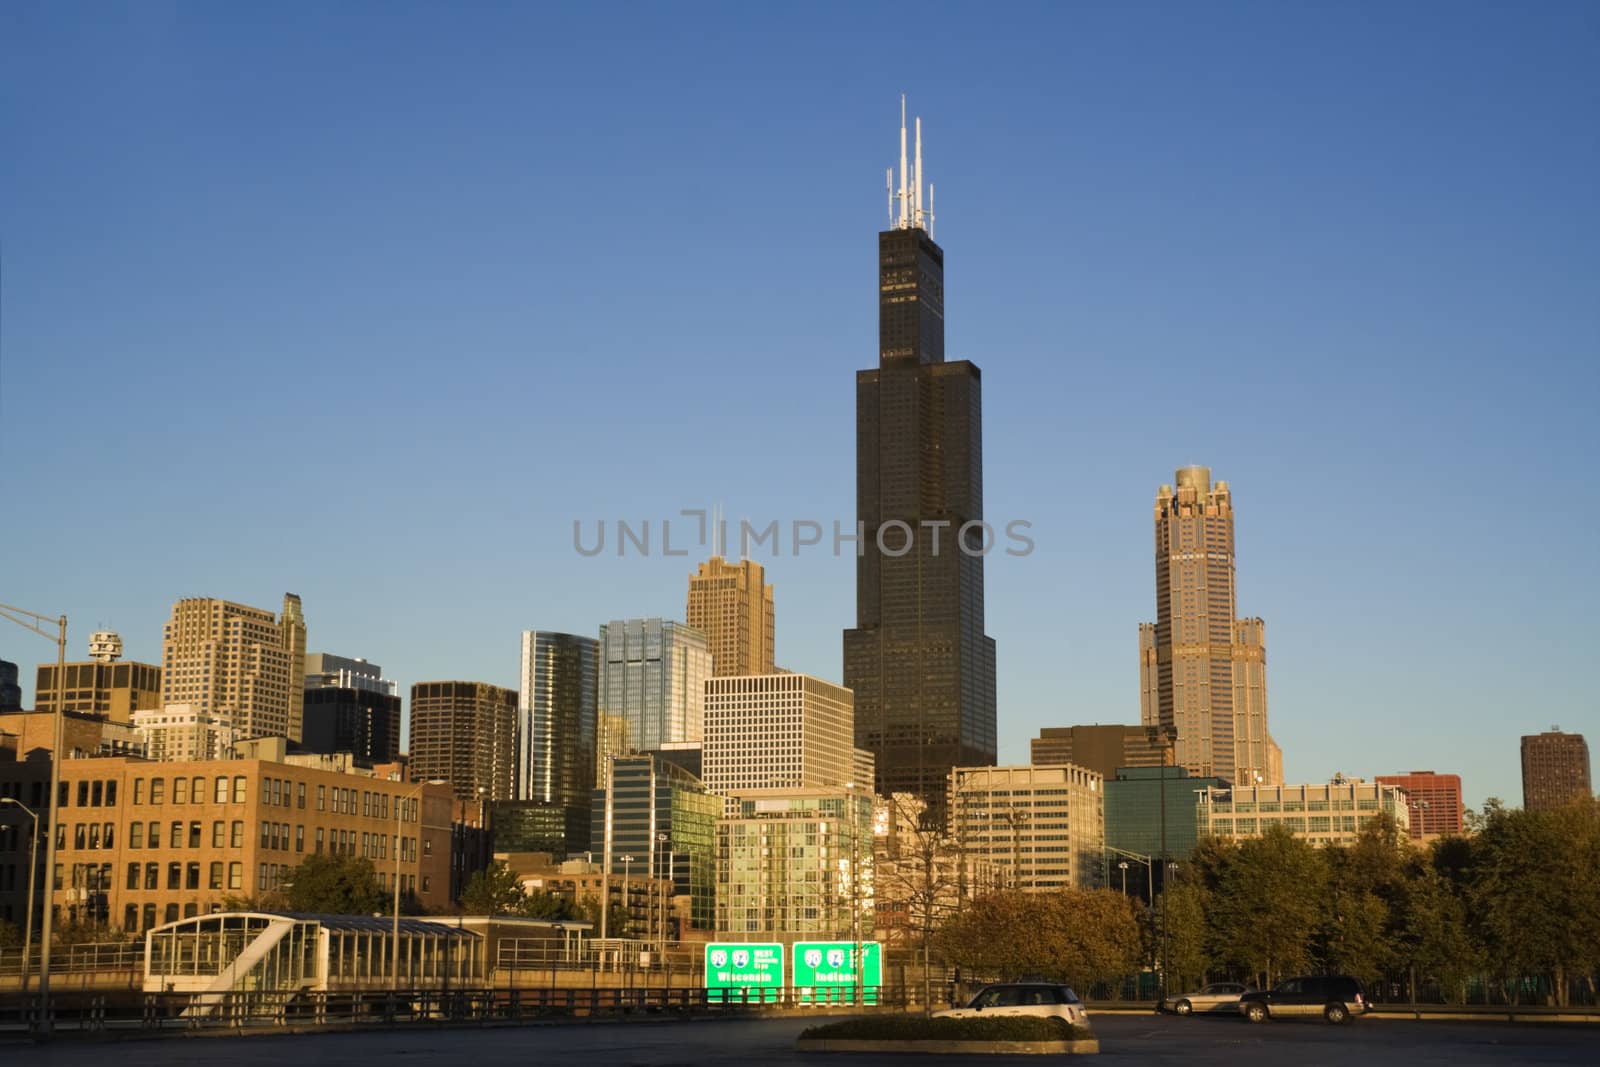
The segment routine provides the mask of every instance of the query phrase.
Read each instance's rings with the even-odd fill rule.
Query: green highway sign
[[[747,990],[771,990],[756,994],[761,999],[775,999],[784,983],[784,949],[780,943],[710,943],[705,946],[705,987],[712,991],[729,991],[723,996],[744,995]]]
[[[876,1002],[876,987],[882,986],[882,945],[876,941],[835,942],[797,942],[793,947],[792,966],[793,986],[797,988],[803,1001],[853,999],[858,985],[863,988],[863,1002]]]

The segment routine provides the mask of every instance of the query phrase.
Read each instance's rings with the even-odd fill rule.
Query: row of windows
[[[207,779],[198,776],[191,778],[173,777],[171,803],[177,805],[193,803],[202,805],[208,799]],[[247,779],[243,776],[216,776],[210,791],[212,802],[218,804],[245,802],[247,797]],[[162,805],[167,803],[166,779],[158,777],[153,779],[136,778],[133,784],[132,805],[144,805],[147,794],[149,805]]]
[[[213,890],[242,890],[243,863],[214,861],[209,864],[205,888]],[[130,862],[126,869],[126,889],[130,891],[152,891],[161,889],[161,864],[153,862],[144,863]],[[171,862],[166,865],[166,890],[201,889],[202,864],[196,862],[187,863]],[[223,877],[226,870],[226,885]]]

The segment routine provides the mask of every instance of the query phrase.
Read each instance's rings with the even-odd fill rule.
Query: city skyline
[[[0,77],[9,92],[1,120],[20,149],[5,161],[5,335],[0,361],[0,496],[37,507],[38,520],[7,529],[6,600],[71,618],[71,657],[97,628],[121,632],[131,661],[159,662],[161,621],[172,601],[191,593],[271,606],[290,588],[305,596],[312,648],[361,649],[388,665],[403,691],[424,678],[473,678],[515,688],[517,635],[530,626],[589,635],[607,618],[680,617],[685,559],[578,559],[569,546],[574,518],[663,516],[722,502],[729,516],[852,518],[849,375],[871,337],[872,234],[883,227],[878,165],[903,90],[939,130],[940,242],[951,250],[950,353],[985,365],[987,513],[1032,520],[1039,552],[987,563],[985,622],[998,647],[1000,763],[1020,763],[1040,726],[1139,721],[1130,628],[1149,618],[1148,488],[1190,462],[1227,472],[1241,507],[1239,603],[1272,623],[1272,727],[1291,783],[1430,767],[1461,774],[1468,804],[1520,797],[1517,739],[1553,722],[1595,738],[1600,716],[1576,666],[1595,634],[1588,602],[1600,574],[1584,543],[1598,513],[1586,485],[1597,329],[1586,293],[1600,226],[1580,180],[1598,161],[1582,130],[1593,77],[1581,67],[1574,7],[1520,17],[1451,10],[1457,36],[1441,43],[1419,20],[1312,13],[1249,26],[1249,54],[1232,51],[1239,15],[1114,25],[1102,13],[1055,13],[1018,53],[985,34],[966,35],[967,57],[915,30],[935,77],[886,73],[824,19],[804,47],[836,47],[846,74],[830,87],[729,95],[667,78],[649,101],[606,89],[568,115],[523,105],[599,45],[598,27],[575,18],[573,60],[491,49],[481,64],[507,91],[490,100],[456,67],[428,100],[389,71],[342,66],[359,18],[333,11],[263,33],[206,12],[171,27],[124,12],[87,27],[0,13],[21,55]],[[852,622],[853,559],[756,557],[785,595],[781,664],[839,682],[838,631]],[[799,50],[772,54],[773,23],[731,25],[734,48],[694,55],[725,79],[811,69]],[[572,439],[585,462],[543,466],[535,495],[507,398],[522,392],[552,408],[543,432]],[[307,475],[334,460],[355,470],[344,503],[374,520],[348,532],[309,522]],[[1190,417],[1152,385],[1208,364],[1230,368],[1229,412]],[[401,11],[388,31],[389,57],[430,55],[431,41],[481,44],[481,27]],[[771,270],[732,269],[777,187],[792,222]],[[602,173],[633,138],[655,149],[657,213]],[[1440,510],[1471,506],[1493,488],[1487,544],[1439,540]],[[247,86],[192,93],[288,44],[307,58],[302,79],[269,68]],[[249,479],[193,443],[225,406],[234,448],[260,449]],[[641,259],[622,268],[639,313],[609,316],[596,296],[618,283],[607,244],[638,240]],[[49,646],[18,630],[0,648],[21,670],[26,705]],[[1055,176],[1065,191],[1046,211],[1018,210],[1024,174]],[[761,445],[714,457],[698,424],[749,429]],[[461,480],[465,505],[397,510],[419,488]],[[754,368],[755,388],[738,409],[703,380]],[[356,435],[343,418],[356,395],[378,415]],[[616,46],[646,73],[665,61],[629,40]],[[1478,79],[1489,54],[1511,72],[1491,93]],[[1418,46],[1436,58],[1426,83],[1405,72]],[[1047,40],[1067,40],[1082,61],[1065,74]],[[236,137],[240,114],[268,128],[248,146]],[[1337,73],[1353,57],[1372,73],[1358,84]],[[756,147],[750,129],[783,130],[781,144]]]

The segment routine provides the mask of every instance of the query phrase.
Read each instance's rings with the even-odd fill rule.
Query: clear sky
[[[1493,793],[1520,803],[1518,736],[1558,723],[1600,744],[1595,402],[1600,386],[1600,11],[1594,3],[843,5],[62,4],[0,4],[0,601],[70,617],[73,657],[97,626],[121,631],[130,657],[155,660],[171,601],[206,594],[276,609],[286,589],[303,595],[312,650],[370,657],[401,682],[457,677],[515,685],[522,628],[592,632],[609,617],[682,614],[691,559],[578,557],[572,520],[653,519],[719,503],[732,518],[854,522],[854,370],[876,364],[875,253],[903,91],[921,116],[947,262],[948,352],[983,367],[987,515],[1031,520],[1038,551],[987,565],[987,630],[997,639],[1001,759],[1021,762],[1038,726],[1138,720],[1137,624],[1153,617],[1152,498],[1180,464],[1207,463],[1236,493],[1240,613],[1266,618],[1271,723],[1291,782],[1429,768],[1462,773],[1471,804]],[[773,560],[780,663],[835,680],[854,607],[853,560],[815,551]],[[50,644],[4,623],[0,655],[24,664],[25,700]]]

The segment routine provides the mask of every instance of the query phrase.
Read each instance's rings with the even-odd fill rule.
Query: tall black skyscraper
[[[911,792],[925,798],[933,815],[943,817],[948,773],[953,766],[994,764],[996,752],[995,643],[984,633],[982,529],[965,530],[966,551],[956,541],[965,523],[982,519],[981,372],[970,361],[944,361],[943,251],[932,238],[931,186],[928,209],[923,209],[919,119],[915,165],[907,172],[904,121],[901,133],[901,172],[894,225],[879,235],[880,362],[877,368],[857,372],[857,513],[864,530],[857,572],[857,626],[844,634],[844,681],[855,692],[856,744],[875,754],[878,793]]]

